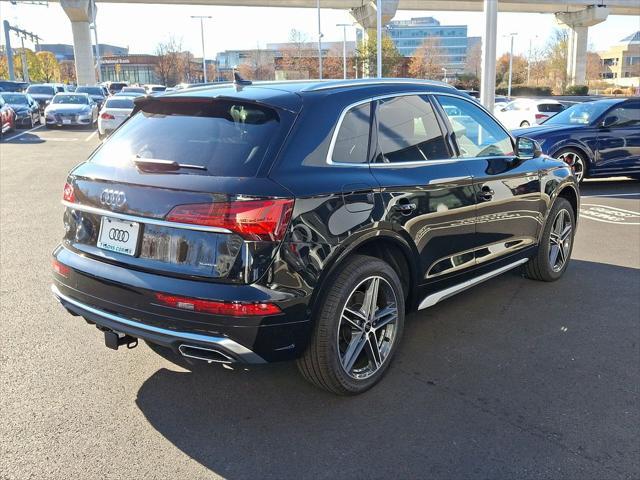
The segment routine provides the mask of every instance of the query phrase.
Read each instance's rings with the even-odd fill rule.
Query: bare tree
[[[465,66],[465,72],[472,74],[476,77],[479,78],[481,74],[482,62],[482,47],[480,43],[476,43],[469,49],[467,51]]]
[[[181,58],[181,41],[177,40],[172,35],[167,41],[158,43],[155,49],[155,53],[157,60],[155,70],[160,80],[164,85],[171,86],[179,82],[182,75],[183,60]]]

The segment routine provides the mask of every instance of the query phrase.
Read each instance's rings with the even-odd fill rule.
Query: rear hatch
[[[63,202],[66,206],[64,246],[103,261],[155,273],[220,282],[253,283],[265,273],[286,231],[293,207],[293,200],[289,192],[265,176],[295,120],[295,111],[241,99],[186,97],[148,97],[138,102],[133,115],[85,162],[71,172],[65,186]]]

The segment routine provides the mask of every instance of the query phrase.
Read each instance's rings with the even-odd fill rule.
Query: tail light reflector
[[[548,118],[548,115],[537,113],[539,114],[535,114],[535,119],[538,120],[542,120]]]
[[[74,188],[72,184],[66,183],[65,183],[63,191],[63,200],[72,203],[76,202],[75,201]]]
[[[114,120],[115,118],[116,117],[106,112],[105,112],[101,114],[100,117],[105,120]]]
[[[167,221],[224,228],[251,240],[278,241],[283,238],[291,218],[294,203],[294,199],[267,199],[265,200],[253,200],[199,204],[193,204],[179,205],[172,209],[166,217]]]
[[[54,259],[52,261],[52,267],[55,273],[62,276],[63,277],[67,278],[70,272],[70,268],[67,266],[61,263],[58,260]]]
[[[160,293],[155,293],[156,300],[167,306],[197,312],[238,317],[243,316],[263,316],[281,313],[281,309],[276,304],[265,302],[253,303],[231,302],[214,301],[198,299],[187,297],[177,296]]]

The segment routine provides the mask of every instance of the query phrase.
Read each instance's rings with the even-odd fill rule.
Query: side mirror
[[[516,153],[519,158],[524,159],[531,159],[539,157],[543,154],[540,146],[537,141],[524,137],[518,137],[516,140]]]
[[[603,128],[607,128],[612,126],[618,123],[619,119],[617,116],[613,115],[614,116],[609,116],[604,119],[601,124],[602,129]]]

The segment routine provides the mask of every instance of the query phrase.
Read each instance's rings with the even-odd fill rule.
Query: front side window
[[[376,159],[376,163],[391,163],[423,161],[449,159],[450,155],[442,132],[431,104],[427,98],[415,94],[410,96],[401,96],[379,101],[377,113],[378,125],[378,142],[380,153]]]
[[[369,136],[370,130],[370,116],[371,104],[367,103],[350,109],[345,115],[339,128],[331,158],[334,163],[349,163],[354,164],[363,163],[367,163],[368,159]]]
[[[489,115],[476,105],[460,98],[447,96],[438,96],[438,101],[442,106],[451,124],[460,152],[460,156],[464,158],[495,156],[514,156],[514,150],[511,137]],[[458,115],[450,115],[455,108]]]

